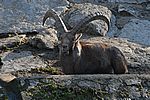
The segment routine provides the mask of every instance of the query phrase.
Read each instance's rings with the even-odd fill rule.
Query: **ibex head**
[[[64,54],[62,55],[66,54],[64,55],[68,54],[66,55],[70,54],[71,51],[72,53],[72,49],[73,51],[76,44],[76,42],[77,44],[82,35],[80,32],[82,28],[83,27],[90,22],[94,20],[98,20],[99,19],[104,20],[107,24],[109,27],[109,23],[110,21],[106,18],[108,17],[106,17],[99,12],[97,12],[93,14],[91,14],[89,15],[79,22],[80,23],[76,25],[73,29],[69,30],[67,28],[61,17],[52,9],[51,9],[47,11],[43,19],[43,26],[47,18],[51,17],[55,19],[56,21],[60,22],[60,24],[63,29],[63,31],[61,35],[59,41],[60,39],[60,53],[61,55]]]
[[[80,37],[81,39],[82,34],[77,34],[73,35],[69,34],[63,34],[60,39],[60,43],[61,41],[60,46],[60,53],[64,55],[69,55],[70,53],[71,51],[72,53],[72,49],[73,51],[76,44],[77,42],[78,44]]]

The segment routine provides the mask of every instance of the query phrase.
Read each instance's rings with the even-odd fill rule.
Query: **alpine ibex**
[[[51,17],[55,19],[57,21],[59,21],[63,29],[63,33],[61,34],[59,51],[60,55],[60,59],[62,66],[63,72],[66,74],[107,74],[112,73],[119,74],[123,74],[128,72],[127,66],[127,62],[124,55],[123,54],[118,48],[111,46],[105,45],[107,44],[95,43],[83,42],[79,41],[82,35],[80,32],[81,28],[90,22],[94,20],[100,19],[105,21],[108,25],[109,24],[109,20],[99,12],[92,14],[89,15],[79,22],[73,29],[69,30],[67,28],[61,17],[53,10],[52,9],[47,11],[43,19],[43,26],[47,18]]]

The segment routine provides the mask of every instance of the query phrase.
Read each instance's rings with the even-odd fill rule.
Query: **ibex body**
[[[122,74],[127,72],[127,63],[124,56],[120,50],[118,48],[109,46],[104,44],[96,43],[81,42],[77,42],[74,47],[74,49],[75,50],[71,51],[69,55],[64,54],[61,54],[61,63],[63,67],[64,73],[69,74],[104,74],[104,73],[107,74],[111,73]]]
[[[64,23],[60,17],[58,16],[54,10],[50,10],[46,12],[46,13],[43,20],[43,25],[48,17],[52,17],[56,20],[60,22],[64,31],[61,36],[60,41],[61,41],[59,49],[60,55],[60,59],[64,74],[107,74],[112,73],[119,74],[123,74],[128,72],[127,67],[127,62],[123,54],[118,48],[114,47],[99,43],[80,42],[79,39],[80,39],[82,35],[80,32],[81,28],[87,24],[88,23],[94,20],[100,19],[104,20],[109,26],[109,20],[104,16],[99,13],[92,14],[88,16],[84,19],[77,25],[71,30],[67,30],[67,29]]]

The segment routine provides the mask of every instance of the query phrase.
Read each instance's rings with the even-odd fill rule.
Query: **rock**
[[[146,50],[146,54],[149,55],[150,55],[150,48],[149,46]]]
[[[125,25],[132,19],[134,18],[132,17],[120,17],[118,18],[117,18],[116,22],[116,26],[120,29],[122,29],[124,26]],[[119,34],[118,33],[118,35],[119,35]]]
[[[67,0],[72,3],[72,2],[75,3],[93,3],[97,4],[106,3],[124,3],[133,4],[131,3],[135,4],[138,4],[148,2],[148,0]]]
[[[77,96],[81,99],[80,97],[83,97],[83,100],[91,100],[95,99],[114,100],[134,100],[132,99],[141,100],[147,100],[150,96],[148,92],[150,88],[149,85],[144,85],[140,83],[150,82],[149,81],[150,78],[149,75],[137,75],[133,74],[117,75],[105,75],[99,74],[101,75],[53,75],[40,77],[20,78],[19,80],[21,81],[28,80],[26,83],[28,82],[27,86],[28,84],[27,90],[20,92],[25,94],[26,95],[22,95],[31,99],[28,100],[37,99],[42,99],[44,98],[40,96],[42,95],[42,96],[49,98],[52,97],[53,99],[55,98],[56,100],[60,99],[64,99],[68,98],[72,100],[73,99]],[[31,83],[34,81],[40,83],[38,84],[31,88],[29,88],[33,85]],[[69,86],[68,83],[66,81],[70,80]],[[130,84],[128,86],[126,83],[126,82]],[[40,95],[36,95],[40,93],[41,95]],[[52,92],[52,90],[54,91],[56,92]],[[41,89],[42,87],[42,91]]]
[[[71,29],[76,25],[88,15],[90,15],[92,13],[94,14],[96,12],[101,12],[103,16],[105,16],[110,22],[111,15],[111,11],[106,7],[100,5],[96,5],[88,3],[84,3],[86,4],[76,4],[74,5],[63,14],[62,15],[63,19],[66,24],[69,30],[70,29]],[[83,28],[81,31],[84,33],[93,34],[104,36],[105,36],[108,30],[108,26],[109,27],[105,21],[103,20],[95,20],[91,22],[89,23],[91,24],[88,24],[84,27]],[[57,22],[56,25],[57,26],[58,26]]]
[[[113,14],[111,17],[110,25],[109,29],[110,28],[107,34],[105,35],[111,37],[112,37],[116,36],[119,32],[117,31],[119,31],[117,26],[115,25],[117,25],[116,22],[117,21],[115,16]]]
[[[149,11],[145,10],[145,8],[141,5],[135,5],[131,4],[133,5],[129,4],[119,4],[118,7],[118,13],[119,11],[120,15],[125,16],[133,16],[137,18],[150,20],[150,15]]]
[[[22,51],[18,52],[20,51],[15,52],[11,51],[7,51],[9,52],[6,52],[2,55],[3,65],[1,69],[0,70],[1,74],[3,72],[11,72],[21,70],[30,70],[32,68],[42,67],[46,67],[46,66],[42,60],[38,57],[33,55],[31,51]]]
[[[85,81],[80,81],[78,84],[79,87],[89,87],[97,89],[100,89],[100,84],[99,84],[95,82],[88,81],[84,80]]]
[[[147,4],[146,9],[149,10],[150,10],[150,4]]]
[[[42,1],[38,0],[18,0],[20,1],[12,0],[1,0],[0,7],[0,26],[1,28],[0,33],[5,33],[17,31],[15,32],[31,32],[36,29],[42,28],[42,20],[45,13],[49,8],[51,8],[58,9],[56,10],[60,13],[68,4],[67,0],[46,0]],[[16,28],[13,27],[15,26]]]
[[[133,19],[128,23],[127,23],[121,31],[121,33],[119,37],[126,38],[130,41],[131,41],[142,44],[150,46],[150,38],[149,40],[150,36],[150,32],[149,34],[150,30],[150,21],[146,20]]]
[[[19,88],[21,87],[19,87],[17,78],[13,75],[9,74],[0,74],[0,86],[2,86],[5,90],[5,92],[8,98],[8,100],[23,100],[22,97],[20,89]]]
[[[29,39],[29,43],[34,47],[36,47],[40,49],[54,49],[54,48],[57,44],[58,43],[57,32],[55,29],[50,28],[48,29],[43,29],[37,30],[39,34],[37,34],[37,35],[32,37]]]
[[[141,84],[141,80],[133,79],[128,79],[130,80],[126,80],[125,83],[128,85],[137,85]]]
[[[15,79],[17,78],[13,75],[9,74],[0,74],[0,83],[8,83]]]
[[[1,0],[0,7],[1,12],[0,13],[0,26],[1,28],[0,33],[5,33],[17,31],[15,32],[31,32],[36,29],[42,28],[42,20],[45,13],[49,8],[52,8],[56,10],[59,14],[63,11],[65,11],[70,3],[67,1],[72,1],[76,3],[83,3],[87,2],[97,4],[107,3],[105,5],[111,4],[113,5],[117,3],[139,4],[143,3],[147,3],[149,1],[145,0],[124,0],[106,0],[108,1],[100,0],[53,0],[49,1],[49,0],[42,1],[38,0],[39,1],[29,0],[18,0],[20,1],[12,0],[13,1],[5,0]],[[149,8],[148,4],[146,7],[147,11]],[[52,24],[52,21],[50,21],[48,25]],[[146,15],[143,16],[147,16],[148,12]],[[100,24],[99,27],[101,26]],[[13,27],[15,26],[16,28]]]

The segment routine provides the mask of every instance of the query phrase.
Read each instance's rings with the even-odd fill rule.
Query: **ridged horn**
[[[108,26],[108,30],[109,28],[109,24],[110,22],[108,18],[103,15],[99,12],[95,12],[97,13],[91,14],[89,15],[82,20],[81,18],[81,21],[74,27],[73,28],[70,32],[70,33],[75,35],[76,33],[80,32],[83,27],[90,22],[94,20],[96,20],[100,19],[106,22]]]
[[[43,21],[43,27],[44,25],[44,24],[47,19],[47,18],[51,17],[57,21],[60,22],[61,25],[64,30],[64,32],[68,32],[68,30],[61,17],[57,14],[55,10],[51,9],[47,11],[44,16]]]

